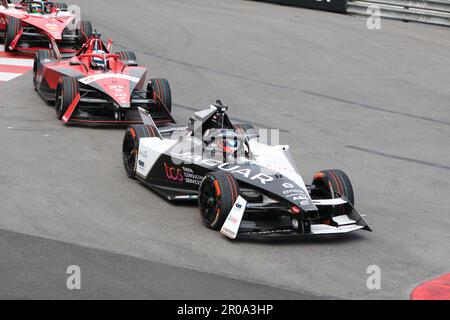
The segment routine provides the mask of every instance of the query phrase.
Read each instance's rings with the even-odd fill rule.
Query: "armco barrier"
[[[380,16],[383,18],[387,18],[405,21],[419,22],[444,26],[450,26],[450,0],[356,0],[348,2],[348,8],[347,12],[350,14],[363,15],[367,16],[372,14],[372,11],[368,10],[368,7],[377,6],[380,10]]]
[[[346,13],[347,9],[347,0],[256,0],[256,1],[273,3],[277,4],[295,6],[313,9],[335,12],[340,13]]]
[[[368,10],[369,7],[377,6],[380,11],[380,17],[385,18],[394,19],[404,21],[418,22],[444,26],[450,26],[450,0],[252,0],[257,1],[315,9],[340,13],[345,13],[366,16],[373,15],[373,10]]]

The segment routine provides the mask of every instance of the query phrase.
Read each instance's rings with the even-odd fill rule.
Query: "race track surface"
[[[202,226],[195,206],[172,205],[125,175],[120,154],[124,128],[66,127],[56,119],[55,111],[33,92],[30,73],[0,85],[0,230],[0,298],[22,297],[29,298],[138,298],[285,298],[300,298],[408,299],[411,290],[419,283],[450,271],[449,239],[450,113],[448,103],[450,96],[450,77],[448,28],[383,20],[381,30],[369,31],[363,18],[240,0],[166,0],[162,1],[76,0],[83,10],[83,17],[92,21],[105,38],[113,37],[117,51],[127,47],[135,51],[141,64],[149,66],[151,76],[169,78],[173,94],[175,119],[183,124],[192,112],[206,107],[218,98],[228,105],[234,118],[264,127],[281,129],[281,143],[289,145],[305,179],[321,169],[340,168],[349,174],[355,190],[357,207],[374,231],[341,236],[278,242],[233,242]],[[85,278],[82,292],[68,292],[65,287],[67,265],[79,265]],[[368,290],[366,269],[372,265],[380,266],[382,278],[380,290]],[[180,282],[189,290],[180,291]],[[132,269],[140,275],[131,277]]]

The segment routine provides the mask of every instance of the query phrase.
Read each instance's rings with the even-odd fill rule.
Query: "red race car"
[[[52,47],[58,46],[61,53],[65,53],[72,54],[77,52],[85,41],[92,35],[92,24],[88,21],[81,21],[75,25],[76,16],[68,11],[66,3],[59,3],[47,1],[39,1],[23,0],[15,4],[8,0],[0,0],[0,34],[3,34],[4,39],[5,51],[35,51]]]
[[[126,51],[111,54],[112,40],[105,45],[98,34],[94,34],[71,59],[61,59],[59,51],[49,50],[38,50],[35,56],[33,72],[33,80],[35,89],[48,102],[54,101],[58,118],[64,122],[117,123],[142,123],[137,107],[142,107],[150,112],[157,123],[164,123],[175,122],[171,115],[171,91],[168,81],[164,79],[152,79],[146,84],[147,69],[139,65],[134,52]]]

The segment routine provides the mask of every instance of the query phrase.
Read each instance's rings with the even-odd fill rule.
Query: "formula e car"
[[[75,25],[75,15],[67,11],[67,4],[47,1],[23,0],[15,4],[7,0],[0,0],[0,33],[4,38],[5,51],[9,52],[16,51],[29,51],[34,52],[41,49],[58,46],[61,53],[74,54],[80,49],[82,45],[92,34],[92,24],[88,21],[80,21]]]
[[[71,59],[61,59],[57,51],[53,50],[38,50],[35,56],[33,71],[33,81],[35,89],[47,102],[55,102],[57,116],[65,123],[69,122],[110,123],[142,123],[137,107],[141,107],[150,111],[156,122],[160,123],[175,122],[171,115],[171,91],[168,81],[164,79],[152,79],[146,84],[147,69],[139,65],[133,52],[126,51],[111,53],[112,43],[110,39],[106,45],[101,39],[100,35],[94,32],[92,36]]]
[[[230,238],[259,237],[267,238],[346,233],[361,229],[372,231],[354,207],[354,195],[351,183],[347,175],[342,170],[324,170],[315,174],[311,184],[305,184],[289,153],[289,146],[265,144],[251,124],[233,124],[227,114],[227,107],[217,101],[215,105],[211,105],[209,109],[197,112],[189,120],[187,127],[166,128],[159,130],[148,113],[144,110],[140,109],[144,124],[130,126],[124,136],[122,151],[123,162],[126,173],[131,178],[137,179],[156,192],[171,201],[184,200],[198,201],[199,211],[204,225],[210,229],[219,230]]]

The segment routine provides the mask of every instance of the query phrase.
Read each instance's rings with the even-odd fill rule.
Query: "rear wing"
[[[156,125],[153,119],[148,111],[140,107],[138,107],[138,110],[144,125],[153,127],[154,128],[155,136],[161,139],[163,139],[161,134]]]

